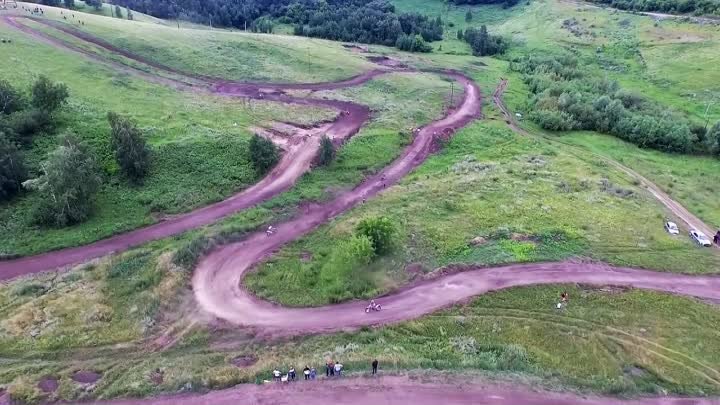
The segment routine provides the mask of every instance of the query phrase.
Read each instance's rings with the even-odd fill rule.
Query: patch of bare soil
[[[243,355],[236,357],[231,360],[231,364],[239,368],[244,368],[249,367],[257,363],[258,359],[256,356],[248,354],[249,355]]]
[[[38,383],[38,388],[44,393],[53,393],[58,389],[59,383],[56,377],[48,376],[44,376]]]
[[[102,376],[100,373],[92,371],[86,370],[80,370],[73,373],[72,378],[73,381],[83,384],[93,384],[100,380]]]

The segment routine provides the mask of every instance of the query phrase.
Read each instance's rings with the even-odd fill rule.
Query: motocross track
[[[639,181],[642,186],[656,199],[683,222],[687,225],[688,230],[695,229],[701,231],[706,235],[712,237],[715,233],[712,227],[708,225],[691,213],[679,203],[674,200],[654,183],[635,171],[614,160],[610,159],[605,156],[587,151],[586,152],[600,159]],[[518,125],[514,117],[505,104],[502,97],[509,82],[504,78],[493,93],[493,101],[503,114],[506,123],[512,130],[521,135],[530,135],[528,132]],[[553,138],[553,142],[558,142],[574,148],[574,145],[567,144]],[[715,248],[720,246],[713,244]]]
[[[302,174],[308,171],[319,147],[320,136],[311,136],[289,148],[275,168],[264,178],[254,185],[222,201],[158,223],[83,246],[0,262],[0,280],[46,271],[83,262],[115,252],[120,252],[152,240],[163,238],[212,223],[220,219],[269,199],[290,188]],[[168,73],[183,75],[178,71],[158,64],[115,47],[84,32],[44,19],[10,15],[5,15],[0,19],[9,26],[56,47],[76,52],[92,60],[110,67],[135,74],[152,81],[191,91],[203,91],[222,96],[251,98],[278,102],[331,108],[339,112],[337,117],[324,132],[338,144],[356,133],[370,118],[370,108],[356,103],[333,100],[294,97],[284,94],[282,90],[293,89],[329,90],[360,85],[380,75],[396,71],[409,71],[383,68],[371,70],[346,80],[326,83],[296,84],[256,84],[231,82],[194,75],[184,75],[185,80],[181,80],[155,75],[103,58],[99,55],[65,42],[20,23],[19,19],[26,18],[61,30],[76,37]],[[458,78],[460,74],[450,73],[447,75]],[[189,84],[193,81],[202,85]]]
[[[424,161],[435,148],[438,133],[449,134],[480,116],[480,91],[474,83],[459,73],[446,72],[465,87],[463,103],[444,118],[421,129],[401,156],[381,172],[327,203],[312,207],[298,217],[277,226],[277,233],[268,237],[263,231],[249,235],[245,240],[218,248],[202,259],[192,278],[194,294],[202,309],[224,320],[277,335],[343,330],[411,319],[466,300],[486,292],[515,286],[575,282],[598,285],[620,285],[694,296],[709,299],[720,299],[720,277],[692,276],[572,262],[522,264],[483,269],[479,268],[420,282],[380,299],[383,311],[364,314],[362,303],[353,302],[316,308],[285,308],[256,298],[241,286],[243,275],[266,256],[396,182]],[[108,405],[133,404],[161,405],[170,404],[292,403],[326,400],[342,403],[416,403],[420,405],[440,403],[474,404],[493,403],[558,404],[597,404],[616,403],[639,404],[712,404],[718,401],[711,399],[670,398],[620,401],[615,399],[546,392],[534,392],[518,387],[445,384],[424,384],[395,377],[366,382],[351,379],[336,383],[296,384],[287,387],[246,385],[207,394],[99,402]],[[258,185],[230,199],[159,224],[87,246],[59,251],[0,264],[0,278],[4,279],[54,268],[59,265],[79,262],[210,222],[217,218],[252,204],[291,184],[310,165],[308,159],[299,166],[280,167]],[[211,84],[212,91],[218,94],[238,95],[307,104],[323,103],[343,109],[354,107],[349,116],[342,115],[333,125],[340,137],[348,136],[367,120],[369,113],[365,107],[332,101],[292,98],[281,93],[279,85],[216,82]],[[369,80],[376,73],[367,73],[345,81],[326,84],[327,88]],[[305,147],[300,152],[314,157],[315,148]],[[323,83],[298,86],[323,86]]]

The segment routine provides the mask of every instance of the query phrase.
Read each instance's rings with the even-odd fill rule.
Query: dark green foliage
[[[712,127],[707,131],[706,140],[710,147],[712,152],[720,156],[720,120]]]
[[[22,182],[27,178],[27,173],[22,156],[14,143],[7,138],[1,131],[0,133],[0,201],[7,200],[11,198],[20,191]]]
[[[75,7],[75,0],[63,0],[65,7],[69,9],[74,9]]]
[[[464,34],[462,29],[459,29],[457,32],[457,39],[462,41],[464,38]]]
[[[271,19],[265,16],[258,18],[252,22],[251,27],[252,32],[267,33],[272,33],[273,31],[274,25]]]
[[[21,93],[17,90],[8,82],[4,80],[0,80],[0,114],[11,114],[24,108],[25,103]]]
[[[395,13],[395,8],[390,2],[382,0],[369,1],[365,0],[298,1],[294,0],[248,0],[241,2],[230,2],[223,0],[211,0],[200,2],[192,0],[117,0],[117,4],[164,19],[187,18],[194,22],[226,27],[249,28],[256,32],[272,32],[273,18],[281,23],[294,25],[294,34],[340,41],[370,43],[394,46],[401,35],[411,36],[420,35],[426,43],[442,39],[443,23],[440,18],[432,19],[416,13]]]
[[[674,14],[697,14],[720,15],[720,2],[716,0],[654,0],[650,1],[642,0],[589,0],[592,2],[605,5],[624,10],[659,12]]]
[[[60,227],[69,225],[83,221],[89,217],[92,208],[93,198],[100,185],[100,179],[96,163],[87,147],[71,135],[66,135],[62,141],[61,145],[49,154],[48,158],[41,166],[42,176],[24,183],[28,188],[36,190],[42,194],[39,204],[36,208],[34,216],[38,223],[45,225]]]
[[[470,22],[472,21],[473,17],[472,11],[469,8],[465,16],[465,21],[469,23]]]
[[[399,49],[404,51],[413,52],[422,52],[424,53],[429,52],[433,49],[429,45],[425,43],[424,39],[419,35],[401,35],[397,40],[395,46]]]
[[[108,119],[111,128],[110,141],[111,147],[114,152],[116,160],[122,171],[132,182],[139,182],[147,175],[150,165],[150,154],[141,132],[137,127],[135,123],[127,117],[121,116],[112,112],[108,112]]]
[[[529,56],[519,61],[513,62],[512,67],[524,74],[524,79],[533,95],[530,101],[534,111],[529,116],[543,128],[556,131],[563,131],[575,129],[594,130],[614,135],[643,147],[672,152],[708,152],[707,142],[700,141],[687,120],[648,100],[639,95],[622,90],[616,82],[590,75],[586,69],[579,65],[577,59],[569,55],[547,56]]]
[[[37,109],[29,109],[17,112],[11,115],[8,120],[8,135],[23,144],[28,144],[34,135],[40,132],[51,130],[53,122],[48,112]]]
[[[33,85],[31,90],[32,98],[31,100],[34,107],[40,110],[51,114],[66,102],[69,95],[68,89],[66,85],[62,83],[54,83],[45,76],[40,76]]]
[[[378,255],[382,255],[391,251],[394,246],[394,239],[397,233],[397,230],[393,222],[387,217],[380,217],[366,218],[359,223],[356,229],[356,233],[361,236],[365,236],[371,240],[374,252]]]
[[[85,0],[85,3],[88,5],[93,7],[94,9],[99,11],[102,7],[102,1],[100,0]]]
[[[121,10],[120,6],[116,5],[114,9],[115,9],[115,17],[119,18],[123,18],[122,10]]]
[[[262,175],[268,172],[279,160],[279,154],[275,145],[271,141],[256,134],[251,140],[249,145],[250,155],[257,172]]]
[[[60,0],[40,0],[39,3],[45,5],[56,7],[60,6]]]
[[[129,9],[127,9],[127,19],[129,20],[133,20],[134,18],[132,11]]]
[[[325,166],[331,163],[335,156],[335,150],[332,142],[327,136],[323,136],[320,143],[320,148],[318,152],[317,164],[321,166]]]
[[[451,0],[448,2],[458,5],[465,5],[463,4],[472,5],[488,5],[501,4],[504,8],[508,8],[513,6],[519,3],[519,0]],[[466,16],[466,22],[467,20],[467,14]]]
[[[475,56],[487,56],[501,54],[507,50],[508,44],[502,37],[489,34],[485,25],[481,25],[480,29],[468,28],[463,35],[464,40],[469,43]]]
[[[198,258],[207,250],[209,246],[212,246],[212,241],[204,236],[202,236],[192,240],[177,250],[174,254],[172,259],[174,264],[186,270],[190,270],[195,267]]]

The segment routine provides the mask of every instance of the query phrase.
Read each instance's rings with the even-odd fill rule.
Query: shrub
[[[100,185],[100,179],[96,162],[85,145],[81,143],[72,135],[66,135],[60,146],[50,153],[47,160],[41,165],[42,175],[35,179],[26,181],[23,185],[28,188],[39,191],[42,195],[40,203],[36,206],[34,216],[36,221],[41,224],[60,227],[84,221],[91,213],[93,198]]]
[[[18,150],[15,144],[8,139],[3,133],[0,133],[0,201],[7,200],[11,198],[20,191],[22,182],[27,178],[27,171],[25,167],[23,157]]]
[[[8,82],[4,80],[0,80],[0,113],[8,115],[23,109],[24,105],[24,100],[21,94]]]
[[[111,127],[110,142],[117,161],[123,173],[134,182],[140,182],[147,173],[150,165],[150,155],[141,132],[133,121],[126,117],[110,112],[107,117]]]
[[[329,293],[330,302],[338,302],[366,294],[374,288],[367,275],[355,270],[370,264],[375,254],[371,240],[367,236],[359,235],[342,242],[333,250],[327,261],[320,269],[320,280]]]
[[[331,140],[327,136],[323,136],[320,143],[320,148],[318,152],[317,161],[318,165],[325,166],[331,163],[335,156],[335,150]]]
[[[17,112],[10,116],[9,125],[17,140],[25,143],[29,143],[33,136],[42,131],[49,131],[51,128],[52,120],[48,113],[45,111],[34,108]]]
[[[54,83],[45,76],[40,76],[33,85],[31,90],[32,98],[32,105],[38,109],[51,114],[66,102],[69,95],[68,89],[66,85],[62,83]]]
[[[361,236],[365,236],[371,241],[375,254],[380,255],[390,252],[394,246],[394,239],[397,233],[396,227],[389,218],[382,216],[384,217],[367,218],[361,221],[356,228],[357,235]]]
[[[262,175],[268,172],[279,160],[279,154],[275,145],[269,140],[259,136],[256,133],[252,138],[249,146],[251,158],[258,173]]]

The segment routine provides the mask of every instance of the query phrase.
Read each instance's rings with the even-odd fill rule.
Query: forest
[[[535,55],[513,61],[512,68],[521,72],[532,94],[529,103],[531,119],[545,129],[555,131],[592,130],[613,135],[643,147],[670,152],[707,154],[717,153],[720,148],[720,123],[710,128],[692,123],[686,118],[638,94],[623,89],[614,81],[592,75],[588,69],[584,69],[573,55]]]
[[[590,0],[591,2],[606,5],[617,9],[638,11],[659,12],[674,14],[718,15],[720,15],[720,1],[716,0]]]
[[[222,27],[231,27],[252,30],[258,32],[272,32],[272,20],[294,25],[294,34],[327,39],[396,46],[403,50],[426,52],[430,50],[426,43],[442,39],[443,23],[439,17],[434,19],[415,13],[396,13],[395,7],[391,3],[381,0],[372,1],[362,0],[268,0],[264,1],[248,0],[208,0],[203,2],[191,0],[115,0],[117,4],[164,19],[180,19]]]

